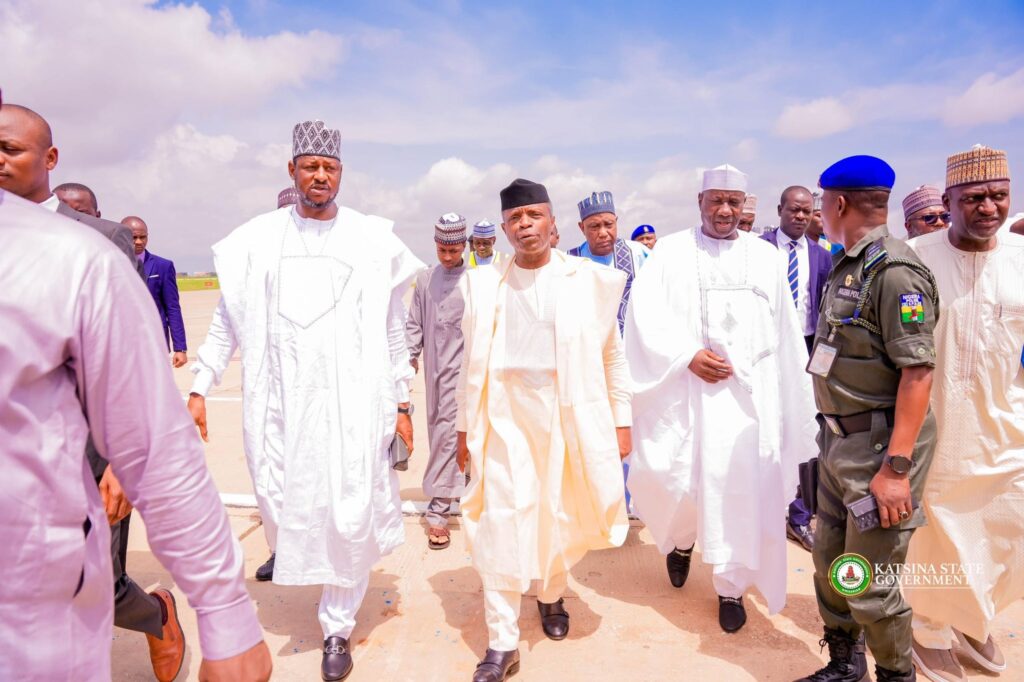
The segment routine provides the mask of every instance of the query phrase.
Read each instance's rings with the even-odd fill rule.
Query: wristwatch
[[[408,408],[398,407],[397,410],[398,414],[412,415],[415,410],[414,405],[410,403]]]
[[[887,465],[896,473],[902,475],[908,474],[914,465],[914,462],[910,459],[906,457],[898,455],[886,455],[883,461],[883,463]]]

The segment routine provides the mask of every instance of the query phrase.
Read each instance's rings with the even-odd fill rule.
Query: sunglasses
[[[928,225],[934,225],[940,220],[947,225],[950,221],[951,215],[949,212],[944,212],[939,214],[933,214],[921,216],[918,218]]]

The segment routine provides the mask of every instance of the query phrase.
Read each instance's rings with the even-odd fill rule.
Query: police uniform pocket
[[[873,358],[876,354],[872,347],[871,338],[871,332],[864,328],[859,326],[849,324],[843,326],[838,334],[841,341],[842,355],[846,357],[861,358]]]

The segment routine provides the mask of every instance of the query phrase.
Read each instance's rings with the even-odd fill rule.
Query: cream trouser
[[[368,575],[353,587],[342,587],[334,585],[323,585],[318,614],[324,637],[337,636],[348,639],[352,632],[356,623],[355,618],[365,595],[369,581]]]
[[[940,623],[915,613],[912,620],[913,636],[914,640],[923,647],[931,649],[941,649],[948,650],[952,648],[954,643],[954,637],[953,628],[949,625]],[[989,633],[985,632],[986,636],[979,641],[983,642],[987,640]]]
[[[738,598],[742,597],[753,581],[753,572],[749,569],[737,564],[714,564],[712,580],[714,589],[719,596]]]
[[[520,636],[518,621],[520,613],[521,595],[518,591],[503,591],[484,589],[485,617],[489,635],[489,648],[496,651],[512,651],[517,649]],[[567,584],[567,574],[554,576],[547,590],[540,589],[537,598],[539,602],[549,604],[557,602],[564,594]]]

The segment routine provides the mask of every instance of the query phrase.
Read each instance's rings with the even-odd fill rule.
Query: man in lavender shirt
[[[113,606],[109,527],[84,449],[89,434],[147,524],[149,544],[197,612],[203,658],[200,680],[269,680],[271,659],[243,581],[241,548],[235,540],[169,369],[149,296],[125,257],[99,234],[0,189],[0,346],[0,468],[5,472],[0,501],[0,544],[6,548],[0,563],[0,680],[109,680]]]

